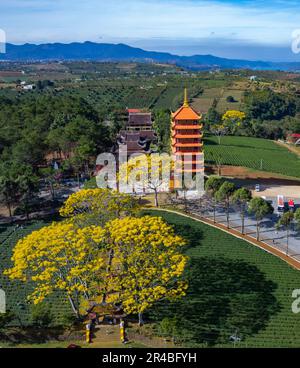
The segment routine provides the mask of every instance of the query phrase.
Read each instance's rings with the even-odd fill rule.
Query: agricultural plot
[[[197,110],[195,111],[199,111],[202,113],[207,113],[209,109],[213,106],[214,100],[218,100],[220,98],[221,90],[220,88],[211,88],[209,89],[205,89],[201,97],[200,97],[193,99],[193,101],[192,106]]]
[[[193,99],[192,105],[197,111],[201,111],[204,114],[208,112],[209,108],[213,107],[214,102],[216,105],[217,112],[224,113],[226,110],[231,109],[237,110],[241,109],[244,91],[243,89],[231,89],[228,87],[220,86],[222,87],[217,87],[209,88],[205,89],[203,93],[200,97]],[[228,102],[227,99],[228,96],[232,96],[235,100],[235,102]]]
[[[154,106],[157,109],[165,109],[169,108],[173,110],[174,110],[179,106],[177,106],[183,91],[181,87],[171,87],[167,88],[160,94],[155,103]]]
[[[146,87],[140,87],[132,88],[132,93],[128,95],[124,102],[126,105],[126,107],[133,108],[148,108],[152,107],[163,93],[165,88],[166,87],[150,87],[144,86]]]
[[[294,177],[300,177],[300,160],[298,156],[287,149],[278,145],[272,141],[262,139],[246,137],[234,137],[230,136],[221,138],[221,145],[218,144],[218,138],[209,136],[205,138],[205,159],[207,164],[216,164],[247,167],[256,170],[264,171]]]
[[[18,326],[25,326],[30,325],[30,305],[28,304],[27,297],[32,291],[32,285],[29,283],[18,282],[9,280],[6,276],[3,275],[3,270],[11,266],[11,258],[13,249],[18,240],[48,224],[43,221],[33,222],[22,228],[18,228],[14,225],[8,226],[0,226],[0,286],[6,293],[7,309],[14,313],[16,317],[12,324]],[[51,307],[51,314],[53,315],[55,324],[59,325],[63,322],[64,316],[70,314],[70,307],[63,296],[59,293],[55,293],[45,301]]]
[[[230,89],[224,91],[221,98],[219,100],[217,106],[217,110],[218,112],[223,113],[228,110],[240,110],[242,105],[242,100],[244,92],[245,91],[234,89]],[[227,99],[230,95],[231,96],[233,97],[235,101],[233,102],[228,102]]]
[[[186,297],[175,303],[162,302],[150,311],[148,316],[154,324],[155,330],[159,333],[171,336],[186,346],[203,347],[209,346],[232,347],[235,339],[237,347],[300,347],[300,315],[292,313],[291,305],[294,300],[292,296],[293,289],[299,289],[300,281],[300,272],[294,269],[279,259],[243,241],[221,231],[187,218],[173,214],[151,211],[147,211],[151,215],[162,216],[166,221],[174,226],[177,233],[185,237],[189,243],[185,252],[190,256],[190,263],[186,271],[189,287]]]

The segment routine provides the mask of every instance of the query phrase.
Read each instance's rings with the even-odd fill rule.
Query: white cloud
[[[131,39],[133,40],[157,38],[185,38],[198,39],[211,37],[212,41],[219,38],[229,38],[262,43],[285,44],[290,41],[291,32],[295,29],[300,27],[300,15],[297,2],[284,2],[280,0],[275,1],[273,6],[267,5],[261,1],[236,5],[217,1],[195,0],[97,0],[1,0],[0,7],[0,27],[7,31],[9,42],[38,41],[42,42],[49,41],[98,40],[101,35],[103,41]]]

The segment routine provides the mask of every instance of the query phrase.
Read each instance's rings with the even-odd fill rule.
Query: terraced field
[[[293,314],[291,308],[292,301],[292,290],[300,288],[300,272],[295,270],[279,259],[245,242],[230,235],[193,220],[174,214],[150,211],[146,214],[161,216],[169,223],[174,225],[177,233],[186,237],[190,242],[185,252],[192,258],[186,274],[190,286],[186,297],[180,301],[173,303],[164,302],[152,310],[148,317],[155,323],[157,331],[162,330],[161,326],[172,325],[172,335],[187,346],[233,346],[229,336],[236,336],[242,341],[235,343],[240,347],[300,347],[300,314]]]
[[[241,166],[257,170],[275,173],[293,177],[300,177],[300,160],[298,156],[287,149],[278,145],[272,141],[263,139],[244,137],[222,137],[220,146],[216,137],[209,136],[205,138],[205,159],[207,164],[214,164],[217,162],[222,165]]]

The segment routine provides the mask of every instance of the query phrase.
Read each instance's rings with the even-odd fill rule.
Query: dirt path
[[[259,171],[244,167],[238,166],[222,165],[220,169],[220,175],[231,178],[240,179],[253,180],[257,181],[262,180],[283,183],[296,183],[300,184],[300,178],[295,178],[265,171]],[[216,166],[206,165],[205,170],[206,174],[211,175],[211,174],[218,175],[219,170]]]
[[[120,339],[120,330],[119,325],[101,325],[97,326],[93,334],[92,343],[88,346],[92,348],[101,347],[118,347],[116,348],[125,347],[136,346],[140,347],[161,348],[165,348],[174,347],[171,341],[167,341],[161,337],[155,336],[147,336],[147,333],[144,327],[138,328],[136,324],[130,324],[129,328],[127,328],[127,335],[129,340],[128,344],[123,345]]]
[[[274,141],[276,144],[282,147],[284,147],[290,151],[298,155],[299,157],[300,155],[300,147],[298,147],[291,145],[278,141]]]
[[[253,193],[252,193],[254,197],[259,197],[264,196],[268,198],[269,197],[275,197],[275,199],[278,195],[282,195],[287,199],[293,198],[294,199],[299,199],[300,197],[300,182],[298,186],[277,185],[262,186],[261,192],[257,192],[253,191]]]
[[[121,346],[119,325],[100,325],[98,326],[97,326],[93,334],[91,346],[96,345],[102,346],[107,344],[110,345],[117,346]]]

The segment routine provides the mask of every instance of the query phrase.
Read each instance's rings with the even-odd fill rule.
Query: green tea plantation
[[[241,166],[257,170],[269,172],[294,177],[300,177],[300,158],[295,154],[291,152],[287,149],[278,145],[274,141],[256,138],[244,137],[226,136],[221,138],[221,145],[218,144],[218,138],[213,136],[209,136],[205,138],[205,159],[206,163],[211,164],[217,163],[222,165]]]
[[[186,252],[190,257],[190,262],[185,275],[189,283],[189,287],[186,297],[174,303],[163,301],[148,313],[148,317],[154,324],[156,332],[164,336],[169,335],[185,346],[204,347],[211,346],[268,347],[300,347],[300,314],[294,314],[291,307],[293,302],[292,293],[294,289],[300,289],[300,272],[294,269],[276,257],[265,252],[246,242],[197,221],[174,214],[149,210],[147,214],[161,216],[169,223],[173,225],[177,233],[187,238],[189,242]]]

